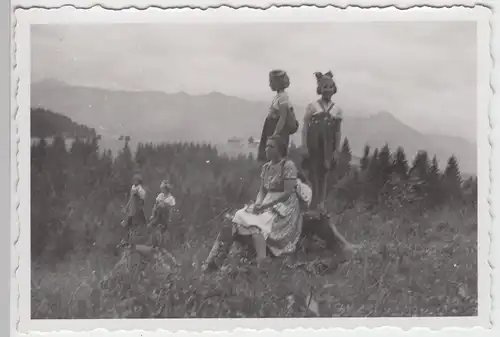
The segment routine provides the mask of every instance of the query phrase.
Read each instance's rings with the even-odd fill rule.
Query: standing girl
[[[146,195],[146,192],[142,185],[142,177],[138,174],[133,175],[133,183],[130,192],[129,199],[124,209],[126,214],[126,218],[121,224],[129,229],[129,240],[131,236],[146,225],[146,219],[144,209],[144,203]]]
[[[332,101],[332,97],[337,91],[337,86],[330,71],[324,74],[319,72],[315,73],[317,84],[317,94],[321,96],[319,99],[309,104],[304,117],[304,125],[302,131],[302,145],[305,152],[304,165],[308,172],[313,191],[313,201],[311,207],[324,211],[328,182],[328,178],[331,170],[336,163],[339,157],[339,150],[341,135],[342,110]]]
[[[154,231],[152,235],[152,241],[154,245],[160,245],[165,246],[167,238],[167,229],[171,221],[173,210],[177,202],[171,192],[172,188],[171,184],[167,180],[163,180],[160,185],[160,193],[157,195],[148,227],[154,226]]]
[[[289,78],[286,72],[282,70],[274,70],[269,73],[269,85],[272,91],[276,92],[276,94],[269,109],[269,113],[264,123],[260,142],[259,144],[258,155],[257,159],[262,162],[267,162],[268,160],[265,149],[266,149],[267,139],[272,136],[277,136],[281,137],[284,144],[284,151],[281,155],[286,156],[288,151],[290,135],[295,133],[298,129],[299,124],[295,117],[292,104],[286,91],[290,84]]]
[[[160,192],[156,198],[155,203],[153,207],[152,214],[149,225],[157,226],[158,225],[165,227],[169,224],[171,216],[171,212],[172,208],[176,205],[175,199],[171,192],[171,185],[167,180],[163,180],[160,185]]]

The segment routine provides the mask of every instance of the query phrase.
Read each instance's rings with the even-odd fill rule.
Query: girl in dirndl
[[[303,166],[308,172],[313,191],[313,201],[311,207],[313,209],[317,208],[321,211],[325,211],[325,201],[327,194],[327,188],[329,183],[328,178],[339,157],[339,152],[341,132],[342,111],[335,102],[332,101],[332,97],[337,91],[337,86],[330,71],[324,74],[319,72],[315,73],[317,84],[317,93],[321,97],[308,105],[306,111],[304,118],[304,124],[302,130],[302,145],[304,152],[304,157]]]
[[[254,239],[258,262],[265,259],[267,248],[275,257],[293,252],[301,234],[302,218],[299,199],[296,190],[298,172],[294,163],[282,155],[285,144],[279,136],[274,135],[267,140],[266,154],[269,159],[262,167],[260,188],[254,204],[248,207],[244,207],[236,212],[233,221],[240,235],[251,235]]]

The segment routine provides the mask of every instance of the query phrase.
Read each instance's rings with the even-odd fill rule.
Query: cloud
[[[345,22],[337,23],[184,24],[60,25],[37,25],[32,28],[32,77],[35,81],[44,78],[53,78],[75,84],[134,90],[159,90],[169,92],[184,91],[195,94],[217,91],[250,99],[268,100],[272,95],[268,87],[268,71],[275,68],[286,69],[291,78],[290,96],[301,105],[315,98],[315,83],[313,71],[334,71],[339,88],[336,100],[354,113],[371,113],[383,110],[390,111],[403,121],[423,131],[460,135],[471,139],[475,139],[475,129],[468,126],[476,121],[476,27],[474,22]]]

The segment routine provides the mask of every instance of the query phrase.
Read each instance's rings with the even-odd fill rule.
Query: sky
[[[334,99],[343,109],[345,114],[365,115],[388,111],[402,121],[422,132],[459,136],[475,142],[476,134],[477,58],[475,22],[406,22],[279,23],[203,24],[138,24],[36,25],[32,27],[32,82],[53,78],[71,84],[123,90],[152,90],[172,93],[183,91],[192,94],[203,94],[215,91],[251,100],[270,101],[273,95],[268,86],[268,72],[273,69],[284,69],[289,75],[291,82],[288,92],[293,102],[303,105],[316,99],[314,72],[332,70],[339,90]]]

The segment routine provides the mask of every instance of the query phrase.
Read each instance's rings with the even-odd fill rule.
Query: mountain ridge
[[[181,141],[208,141],[215,144],[225,144],[230,137],[246,138],[260,136],[263,121],[268,112],[269,104],[265,102],[252,101],[214,91],[200,95],[192,95],[185,92],[169,93],[158,91],[130,91],[70,85],[58,80],[47,80],[33,83],[31,87],[31,107],[41,107],[69,117],[77,123],[93,128],[104,137],[118,137],[122,135],[128,135],[140,142]],[[383,111],[367,116],[350,116],[348,111],[344,113],[343,136],[348,136],[353,154],[360,156],[366,143],[373,148],[382,146],[387,142],[393,151],[398,146],[403,146],[410,162],[418,150],[427,150],[430,156],[436,155],[442,167],[452,154],[457,157],[464,172],[475,173],[477,169],[477,150],[475,145],[467,140],[456,136],[425,134],[404,123],[388,111]],[[297,118],[302,121],[304,107],[296,106]],[[300,132],[292,137],[294,143],[300,143]]]

